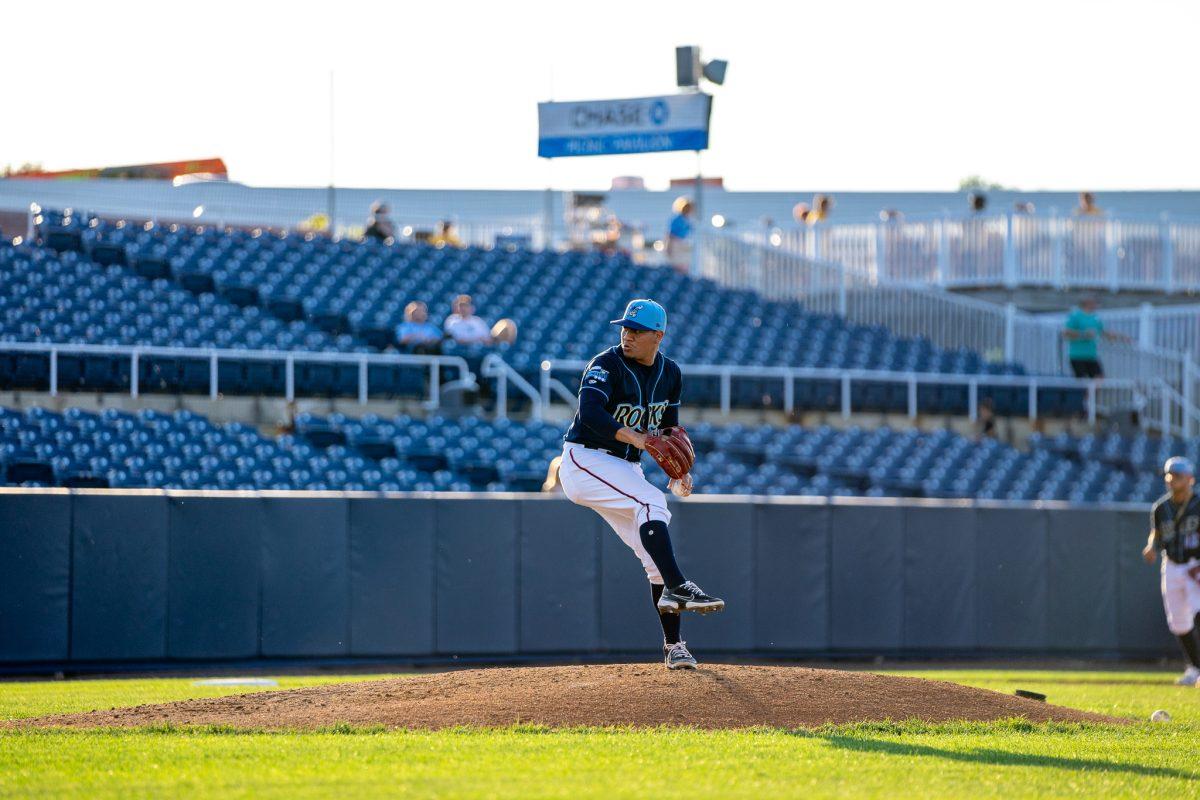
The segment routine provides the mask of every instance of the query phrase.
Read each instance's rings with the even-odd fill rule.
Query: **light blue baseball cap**
[[[658,303],[648,299],[636,299],[629,302],[622,318],[610,321],[611,324],[638,330],[665,331],[666,323],[666,313],[664,308]]]
[[[1189,459],[1179,456],[1170,458],[1165,462],[1163,470],[1165,474],[1185,475],[1192,476],[1195,474],[1193,465]]]

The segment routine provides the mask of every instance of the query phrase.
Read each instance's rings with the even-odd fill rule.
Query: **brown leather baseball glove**
[[[673,479],[680,479],[689,472],[695,460],[694,449],[685,429],[681,426],[663,430],[662,434],[646,436],[645,451],[650,454],[668,476]]]

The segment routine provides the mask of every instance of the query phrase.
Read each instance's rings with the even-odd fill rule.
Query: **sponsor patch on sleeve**
[[[609,376],[608,371],[599,366],[592,366],[585,372],[584,381],[586,384],[607,383]]]

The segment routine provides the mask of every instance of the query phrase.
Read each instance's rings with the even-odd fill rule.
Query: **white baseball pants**
[[[662,585],[663,580],[652,559],[641,543],[640,526],[653,519],[669,524],[671,517],[664,494],[646,480],[640,465],[569,441],[565,446],[559,472],[559,481],[568,499],[577,504],[591,508],[601,515],[628,547],[637,555],[651,583]]]
[[[1186,564],[1179,564],[1172,561],[1163,554],[1161,569],[1161,587],[1163,602],[1169,629],[1176,636],[1185,634],[1193,629],[1195,615],[1200,612],[1200,560],[1192,559]]]

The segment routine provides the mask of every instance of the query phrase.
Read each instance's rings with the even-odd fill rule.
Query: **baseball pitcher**
[[[567,499],[597,511],[640,560],[648,578],[664,635],[664,662],[669,669],[694,669],[697,663],[680,636],[680,612],[710,613],[724,609],[724,600],[708,595],[682,574],[676,562],[668,530],[671,517],[663,494],[645,479],[640,463],[642,451],[647,451],[671,478],[669,486],[677,496],[689,496],[693,485],[689,471],[694,460],[692,445],[678,419],[682,384],[681,372],[676,363],[659,352],[666,328],[666,313],[660,304],[644,298],[629,302],[623,317],[610,323],[621,327],[620,344],[595,356],[584,371],[579,396],[578,410],[566,434],[559,479]]]

